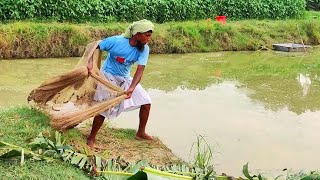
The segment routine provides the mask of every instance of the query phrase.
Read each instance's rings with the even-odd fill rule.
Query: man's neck
[[[138,44],[137,43],[136,39],[132,37],[132,38],[129,39],[129,44],[133,47],[134,47]]]

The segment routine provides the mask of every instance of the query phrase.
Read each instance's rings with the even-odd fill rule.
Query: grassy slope
[[[89,126],[82,126],[81,128],[69,130],[63,134],[66,144],[70,144],[80,152],[84,153],[84,149],[91,154],[99,154],[108,159],[120,157],[127,162],[133,163],[142,160],[146,160],[149,164],[164,165],[173,162],[180,162],[180,159],[175,156],[159,139],[151,142],[145,141],[137,141],[134,139],[136,131],[132,129],[116,129],[106,126],[100,130],[98,134],[96,147],[92,150],[88,149],[85,143],[85,138],[89,132]],[[53,134],[54,130],[50,127],[48,117],[36,110],[26,107],[16,107],[0,112],[0,121],[2,124],[0,127],[0,139],[5,142],[24,147],[28,147],[28,144],[41,132],[48,135]],[[76,167],[64,162],[61,160],[57,160],[53,162],[35,162],[27,159],[25,166],[20,166],[20,161],[15,159],[11,160],[0,160],[0,177],[6,179],[85,179],[89,178],[84,172]]]
[[[197,21],[171,22],[160,24],[156,24],[153,40],[150,44],[152,53],[175,53],[198,52],[206,52],[226,50],[257,50],[261,48],[272,48],[272,43],[289,42],[303,43],[317,46],[320,42],[320,33],[319,12],[308,12],[303,19],[295,20],[279,20],[275,21],[267,20],[256,20],[228,21],[226,25],[222,25],[210,19]],[[74,24],[49,22],[45,23],[33,22],[15,22],[0,25],[0,58],[58,57],[76,56],[80,56],[88,43],[111,35],[122,34],[129,23],[107,23],[103,24],[99,23]]]
[[[26,147],[29,142],[41,132],[46,131],[52,131],[49,126],[49,122],[47,117],[41,113],[30,109],[25,107],[21,108],[11,109],[7,111],[0,113],[0,121],[2,125],[0,127],[0,139],[3,141],[24,147]],[[61,161],[57,161],[49,163],[43,162],[26,161],[26,165],[20,166],[20,161],[10,161],[0,160],[0,177],[3,179],[58,179],[88,179],[84,172],[66,163],[62,163]]]

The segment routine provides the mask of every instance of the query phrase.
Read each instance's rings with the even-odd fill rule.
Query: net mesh
[[[65,130],[73,127],[85,120],[96,115],[109,110],[123,101],[126,97],[126,95],[122,89],[110,83],[100,71],[101,57],[101,51],[97,47],[100,41],[96,41],[88,44],[84,53],[80,59],[74,70],[50,79],[37,88],[31,91],[28,97],[28,103],[34,103],[50,116],[50,122],[53,127],[60,130]],[[101,84],[110,95],[105,100],[98,102],[94,100],[94,95],[98,84]],[[90,58],[93,58],[93,67],[89,72],[87,66],[87,65]]]

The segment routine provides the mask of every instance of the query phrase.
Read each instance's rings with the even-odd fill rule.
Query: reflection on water
[[[33,89],[37,87],[43,82],[49,78],[55,75],[59,75],[69,70],[72,70],[77,62],[78,58],[73,58],[57,59],[53,58],[51,59],[36,59],[14,60],[0,60],[0,108],[4,108],[13,105],[23,105],[27,104],[27,96],[29,92]]]
[[[209,144],[214,147],[214,163],[218,172],[224,172],[237,176],[241,175],[242,166],[248,162],[251,171],[266,173],[276,176],[287,172],[282,172],[282,169],[287,168],[293,171],[319,169],[320,157],[314,155],[320,151],[320,146],[317,142],[320,137],[318,130],[320,127],[320,111],[316,112],[309,112],[299,115],[292,112],[287,108],[276,111],[268,110],[261,103],[252,101],[247,95],[247,89],[239,88],[235,82],[224,82],[219,84],[210,86],[203,90],[191,90],[179,88],[173,91],[167,92],[161,90],[153,89],[148,90],[153,100],[152,110],[147,128],[150,133],[159,137],[177,154],[186,160],[190,160],[189,153],[193,142],[196,141],[197,134],[205,136]],[[121,114],[117,119],[113,121],[117,126],[125,128],[137,128],[138,124],[138,111]]]
[[[310,75],[308,74],[304,75],[300,73],[298,77],[297,76],[298,81],[300,84],[302,88],[303,93],[301,94],[304,96],[306,96],[308,94],[310,86],[312,82],[311,83]]]
[[[317,142],[320,135],[317,131],[320,127],[320,84],[319,73],[320,65],[319,52],[315,51],[309,54],[299,54],[271,52],[225,52],[198,54],[151,55],[142,83],[149,92],[153,100],[151,116],[148,128],[149,132],[159,137],[177,154],[187,160],[189,159],[188,154],[197,134],[205,135],[209,143],[213,146],[216,153],[214,159],[218,172],[226,172],[236,176],[241,174],[241,166],[249,162],[250,169],[271,172],[285,168],[302,169],[319,169],[320,158],[314,155],[319,152],[320,146]],[[4,108],[11,105],[26,104],[26,99],[29,92],[50,77],[73,69],[79,58],[66,58],[64,59],[0,60],[0,107]],[[114,122],[120,127],[136,128],[138,123],[138,111],[123,114]]]

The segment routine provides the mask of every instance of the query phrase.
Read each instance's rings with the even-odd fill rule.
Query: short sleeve
[[[146,66],[148,60],[149,54],[149,46],[147,45],[145,45],[145,47],[143,51],[144,52],[141,52],[138,58],[137,64],[139,65],[143,65]]]
[[[116,40],[114,36],[110,37],[109,37],[102,40],[99,44],[100,49],[106,51],[110,50],[114,44]]]

